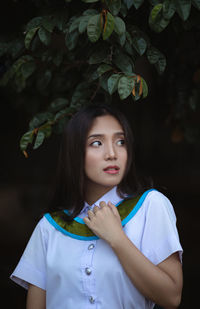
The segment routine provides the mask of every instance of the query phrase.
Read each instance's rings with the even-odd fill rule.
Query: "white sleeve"
[[[142,251],[149,260],[156,265],[158,264],[175,252],[179,252],[180,259],[182,262],[182,253],[183,251],[179,239],[179,237],[176,225],[176,216],[173,207],[168,199],[161,193],[157,191],[151,191],[148,195],[144,201],[146,209],[146,215],[142,241]]]
[[[45,223],[45,219],[43,217],[38,223],[34,230],[30,239],[18,264],[14,271],[10,277],[13,281],[25,288],[28,289],[29,284],[32,284],[45,290],[46,288],[46,254],[47,246],[46,235],[44,227]]]

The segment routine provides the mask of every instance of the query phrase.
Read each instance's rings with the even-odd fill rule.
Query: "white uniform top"
[[[154,308],[154,303],[146,299],[134,286],[124,271],[117,257],[109,245],[102,239],[96,239],[87,241],[83,240],[75,239],[64,234],[58,230],[48,221],[44,216],[37,225],[19,262],[10,278],[22,286],[28,288],[29,283],[46,290],[46,309],[74,309],[76,306],[81,309],[133,309]],[[153,264],[157,265],[173,253],[178,251],[181,259],[182,251],[176,226],[176,217],[172,206],[169,200],[160,192],[153,190],[147,194],[146,198],[137,212],[133,217],[123,228],[125,233],[134,244]],[[113,189],[100,198],[94,205],[98,205],[100,201],[111,202],[116,204],[122,199],[117,195],[116,188]],[[84,208],[80,215],[81,218],[87,215],[88,206],[86,203]]]

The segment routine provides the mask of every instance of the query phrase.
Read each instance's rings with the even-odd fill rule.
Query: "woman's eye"
[[[93,142],[89,145],[96,147],[100,146],[101,144],[101,142],[99,141],[95,141]]]
[[[120,146],[125,144],[125,140],[123,139],[119,140],[117,142],[118,146],[119,144]]]

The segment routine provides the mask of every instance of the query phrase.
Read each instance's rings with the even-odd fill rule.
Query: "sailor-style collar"
[[[72,221],[67,221],[68,214],[68,210],[58,211],[54,212],[45,214],[46,219],[58,230],[64,234],[70,237],[81,240],[93,240],[98,238],[88,227],[84,222],[82,218],[87,215],[87,205],[85,204],[84,208],[79,217],[75,217]],[[135,197],[131,197],[121,200],[117,193],[116,188],[113,189],[107,193],[91,206],[92,209],[96,205],[98,206],[100,201],[104,201],[106,202],[111,201],[117,208],[119,212],[121,219],[122,226],[123,226],[130,221],[141,207],[146,197],[150,191],[155,190],[153,189],[147,190],[142,194]],[[112,194],[110,192],[113,190]]]

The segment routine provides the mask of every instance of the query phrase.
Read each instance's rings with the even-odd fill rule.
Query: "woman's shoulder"
[[[36,225],[35,230],[38,230],[43,234],[47,235],[53,231],[54,229],[53,227],[47,219],[47,214],[48,216],[47,212],[45,215],[44,213],[38,221]]]
[[[170,202],[167,196],[158,190],[153,188],[154,189],[147,190],[147,199],[148,201],[152,200],[160,202],[162,201],[162,202],[166,201],[164,202]]]
[[[156,190],[151,190],[147,195],[144,201],[144,205],[147,213],[158,214],[167,214],[174,220],[176,220],[174,209],[171,202],[167,196],[161,192],[155,189]]]

